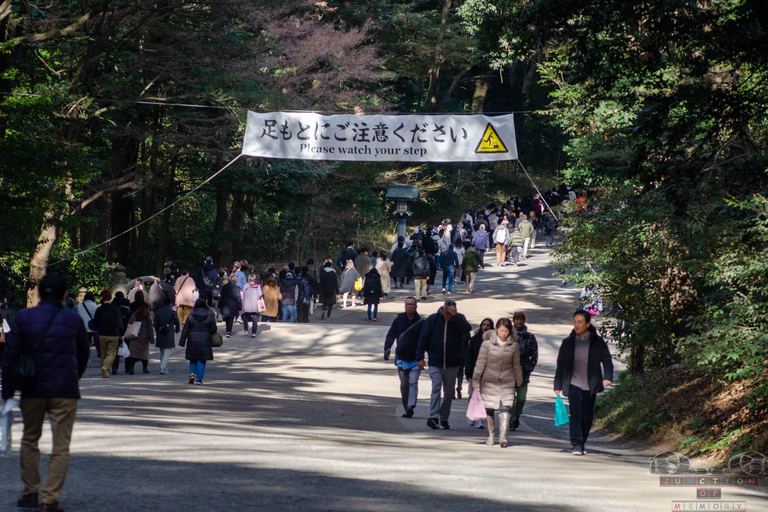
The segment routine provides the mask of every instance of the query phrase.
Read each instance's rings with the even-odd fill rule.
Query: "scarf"
[[[528,339],[528,334],[527,327],[524,326],[522,330],[519,330],[513,326],[514,331],[517,332],[520,349],[520,353],[522,357],[525,353],[526,349],[526,343]]]

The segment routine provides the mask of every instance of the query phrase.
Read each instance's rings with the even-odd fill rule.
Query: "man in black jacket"
[[[430,417],[426,424],[434,429],[450,429],[449,421],[450,410],[459,371],[464,362],[466,343],[462,342],[464,336],[470,333],[471,327],[464,315],[457,313],[456,301],[447,300],[437,313],[430,315],[424,323],[420,335],[417,351],[418,366],[421,370],[425,368],[424,355],[426,351],[429,355],[429,374],[432,381],[432,389],[430,407]],[[441,389],[444,395],[441,401]]]
[[[396,359],[395,363],[398,368],[402,401],[405,412],[402,416],[406,418],[411,418],[417,401],[418,391],[418,381],[421,371],[418,365],[416,354],[423,319],[417,312],[417,300],[413,297],[408,297],[405,301],[405,312],[398,314],[385,338],[384,357],[385,361],[389,360],[393,344],[397,340]]]
[[[591,316],[588,312],[581,310],[575,312],[573,316],[574,329],[568,338],[564,339],[561,345],[557,359],[557,365],[554,382],[554,390],[556,395],[564,394],[568,397],[570,409],[570,433],[573,455],[586,455],[585,445],[593,420],[596,394],[604,391],[604,387],[612,384],[613,374],[612,356],[606,343],[591,324]]]
[[[33,508],[43,510],[60,510],[57,499],[63,487],[69,464],[69,448],[80,393],[78,382],[88,365],[89,345],[84,324],[78,315],[64,309],[67,286],[63,277],[47,273],[39,283],[40,302],[38,306],[20,311],[16,316],[14,327],[9,334],[2,369],[2,398],[6,400],[13,397],[15,388],[22,387],[20,407],[24,424],[24,431],[20,452],[21,479],[24,487],[23,497],[16,504],[21,508]],[[47,412],[53,435],[53,446],[50,457],[47,479],[42,488],[42,498],[39,502],[41,480],[39,467],[40,455],[38,445]],[[25,384],[12,381],[14,366],[23,356],[32,357],[36,373],[34,380]]]
[[[104,290],[101,294],[102,303],[96,311],[92,322],[95,330],[99,331],[99,337],[101,360],[101,369],[103,378],[109,378],[110,374],[110,370],[117,356],[117,351],[120,340],[127,326],[123,326],[123,317],[118,305],[112,304],[112,295],[108,290]]]

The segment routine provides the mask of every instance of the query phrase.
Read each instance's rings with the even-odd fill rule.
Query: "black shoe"
[[[147,374],[151,372],[146,368],[144,368],[143,371],[143,373]]]
[[[450,430],[450,426],[448,421],[441,421],[440,424],[441,428],[446,430]]]
[[[512,421],[511,420],[509,430],[511,431],[515,431],[520,426],[520,422],[519,419],[516,419]]]
[[[41,503],[39,507],[39,510],[47,511],[60,512],[64,512],[64,510],[58,502],[55,502],[51,504]]]
[[[20,508],[39,509],[39,493],[31,493],[29,494],[24,494],[17,502],[17,506]]]
[[[130,375],[134,375],[134,369],[132,368],[128,370],[128,374]]]
[[[457,388],[456,391],[457,395],[457,399],[462,399],[462,392],[461,388]]]
[[[427,426],[428,426],[433,429],[441,429],[443,428],[437,420],[433,418],[429,418],[427,421]]]
[[[401,416],[404,418],[411,418],[414,414],[413,408],[412,407],[408,407],[405,411],[405,413]]]
[[[112,370],[111,373],[111,375],[115,375],[117,374],[117,370]]]

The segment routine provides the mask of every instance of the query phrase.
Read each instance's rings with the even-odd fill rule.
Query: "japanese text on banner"
[[[242,154],[255,157],[318,160],[435,162],[473,162],[515,160],[517,155],[513,115],[490,117],[479,115],[413,115],[405,116],[363,115],[336,115],[326,116],[309,113],[259,113],[249,112]]]

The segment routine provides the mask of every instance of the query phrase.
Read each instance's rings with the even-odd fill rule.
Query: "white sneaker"
[[[443,295],[444,294],[446,293],[446,289],[444,287],[442,290]]]
[[[251,336],[252,338],[256,338],[256,334],[252,334]]]
[[[447,293],[447,295],[451,295],[452,293],[453,292],[449,291],[445,293]]]

